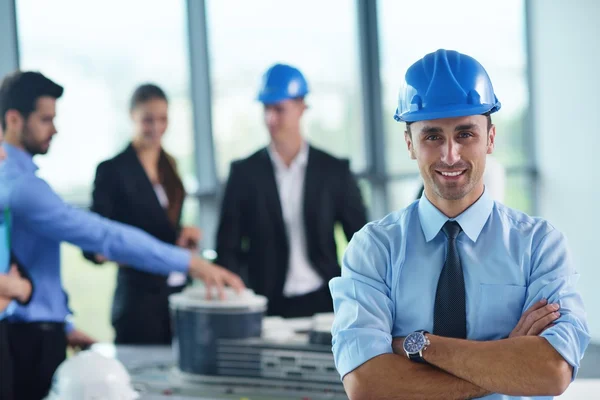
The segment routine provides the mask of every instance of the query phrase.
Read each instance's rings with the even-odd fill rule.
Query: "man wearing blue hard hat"
[[[579,276],[572,263],[564,236],[544,219],[532,217],[493,201],[481,180],[487,155],[493,152],[496,132],[490,116],[501,108],[487,73],[477,60],[455,51],[439,50],[414,63],[406,73],[395,119],[406,123],[405,139],[410,157],[417,161],[425,185],[424,196],[407,207],[369,224],[354,236],[345,254],[341,276],[329,282],[334,302],[333,349],[336,365],[350,399],[460,399],[484,397],[490,399],[547,399],[562,393],[574,378],[590,338],[582,301],[575,287]]]
[[[348,161],[336,158],[312,146],[303,137],[299,123],[307,108],[304,98],[309,92],[307,81],[298,69],[290,65],[274,64],[264,75],[258,98],[264,107],[264,119],[271,139],[268,147],[261,149],[246,159],[233,162],[223,200],[217,239],[218,263],[236,272],[246,272],[248,283],[256,292],[269,298],[268,314],[286,317],[302,317],[333,310],[332,300],[327,284],[330,279],[340,274],[334,235],[334,225],[340,222],[348,239],[366,223],[366,213],[357,184],[350,170]]]

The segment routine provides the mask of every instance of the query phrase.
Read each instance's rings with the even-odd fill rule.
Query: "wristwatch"
[[[426,335],[430,332],[423,330],[418,330],[408,335],[404,340],[403,345],[403,349],[409,359],[413,361],[422,363],[426,363],[422,356],[423,356],[423,352],[430,344],[430,342]]]

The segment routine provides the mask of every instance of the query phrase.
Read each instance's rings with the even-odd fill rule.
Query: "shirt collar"
[[[296,156],[292,161],[289,168],[281,158],[277,152],[274,145],[271,143],[268,147],[268,152],[272,162],[277,170],[288,170],[294,167],[303,167],[307,165],[308,159],[309,147],[308,142],[304,141],[299,152]]]
[[[489,217],[493,207],[494,201],[484,188],[484,192],[478,200],[462,213],[455,218],[449,218],[434,206],[427,198],[424,194],[420,199],[418,205],[418,212],[421,226],[427,242],[431,241],[439,232],[445,223],[449,220],[453,220],[457,221],[467,236],[475,243]]]
[[[22,169],[27,172],[35,173],[38,169],[38,166],[34,163],[32,155],[26,151],[5,142],[2,145],[6,152],[7,157],[7,161],[15,163]]]

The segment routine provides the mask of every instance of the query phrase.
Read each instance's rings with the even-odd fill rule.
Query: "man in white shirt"
[[[258,151],[246,159],[233,162],[223,201],[217,240],[218,263],[234,271],[245,272],[250,287],[269,298],[268,314],[289,317],[309,316],[319,312],[331,312],[333,308],[327,282],[340,274],[334,232],[335,223],[341,224],[348,239],[366,223],[366,212],[358,186],[350,170],[348,161],[336,158],[312,146],[303,138],[300,128],[300,121],[307,107],[304,98],[308,93],[308,85],[302,73],[294,67],[275,63],[264,75],[258,99],[264,106],[265,123],[271,138],[269,146]]]

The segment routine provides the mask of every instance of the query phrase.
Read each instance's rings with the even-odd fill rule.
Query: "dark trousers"
[[[8,323],[4,320],[0,320],[0,400],[11,400],[15,399],[13,392],[13,377],[12,368],[13,368],[8,336]]]
[[[9,342],[13,360],[14,399],[41,400],[47,395],[51,386],[53,374],[61,363],[65,360],[67,343],[64,324],[60,323],[8,323],[8,330]]]
[[[282,297],[269,302],[269,315],[277,315],[286,318],[308,317],[318,313],[322,313],[333,312],[333,304],[331,295],[327,283],[317,290],[303,295],[292,297]]]
[[[112,311],[112,324],[115,330],[115,344],[132,345],[154,345],[161,344],[170,345],[172,341],[172,332],[168,296],[171,294],[180,292],[185,287],[169,287],[165,284],[157,287],[134,286],[130,284],[125,285],[120,283],[116,288]]]

